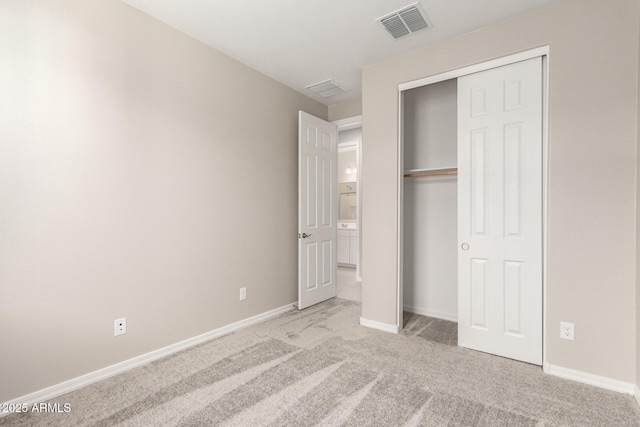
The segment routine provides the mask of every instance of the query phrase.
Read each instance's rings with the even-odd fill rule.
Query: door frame
[[[547,246],[548,206],[548,140],[549,64],[550,48],[548,44],[540,47],[524,51],[434,75],[403,83],[398,85],[398,142],[397,210],[398,226],[397,233],[398,237],[397,246],[397,316],[396,320],[398,333],[403,329],[403,228],[404,168],[403,101],[404,91],[487,70],[537,57],[542,57],[543,67],[542,134],[542,293],[542,366],[546,370],[547,362],[547,348],[546,344],[547,336],[547,318],[546,314],[547,300],[547,258],[548,250]]]

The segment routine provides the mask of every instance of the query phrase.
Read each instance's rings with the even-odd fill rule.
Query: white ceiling
[[[498,22],[559,1],[555,0],[419,0],[427,15],[433,27],[396,40],[391,37],[376,19],[418,1],[414,0],[122,0],[135,7],[241,62],[302,93],[327,105],[361,97],[361,75],[364,66]],[[304,87],[331,78],[348,89],[346,93],[327,98],[323,98],[308,91]]]

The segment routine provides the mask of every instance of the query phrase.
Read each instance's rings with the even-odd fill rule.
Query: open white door
[[[542,58],[528,60],[458,78],[458,252],[459,345],[470,348],[538,365],[542,364],[542,160]]]
[[[336,296],[337,264],[337,177],[336,173],[337,155],[337,130],[335,125],[301,111],[299,115],[298,215],[298,308],[302,309]]]

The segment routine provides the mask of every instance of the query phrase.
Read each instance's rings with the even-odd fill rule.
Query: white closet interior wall
[[[405,310],[424,315],[450,320],[457,321],[457,175],[436,176],[404,178],[403,290]],[[405,91],[403,99],[404,170],[457,167],[457,80],[453,79]]]

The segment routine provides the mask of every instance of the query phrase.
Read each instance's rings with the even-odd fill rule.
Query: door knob
[[[312,236],[312,234],[301,233],[303,234],[301,236],[299,233],[299,239],[300,237],[304,238],[307,238]]]
[[[467,243],[462,243],[461,245],[461,249],[466,251],[467,250],[469,249],[469,244]]]

